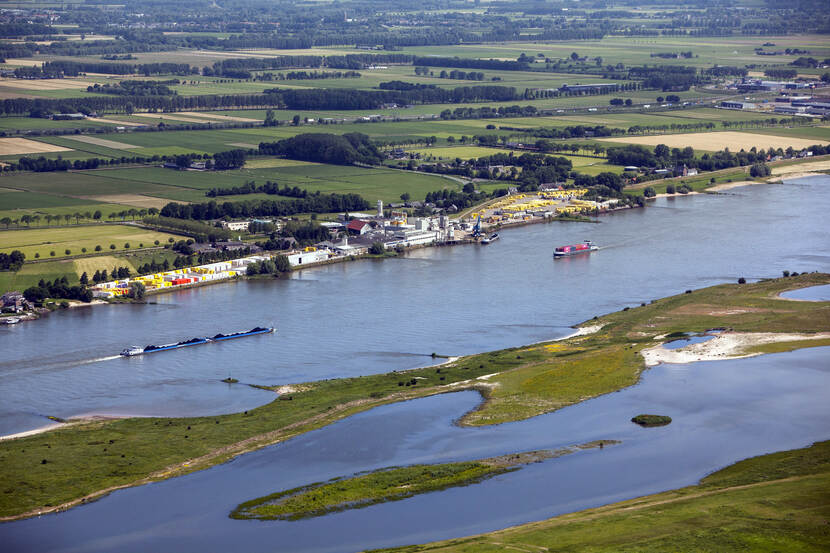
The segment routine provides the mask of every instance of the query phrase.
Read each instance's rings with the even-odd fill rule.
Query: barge
[[[561,246],[555,248],[553,254],[554,258],[558,258],[570,256],[590,253],[599,249],[599,247],[589,240],[588,240],[581,244]]]
[[[175,343],[160,345],[149,345],[142,348],[138,346],[131,346],[123,350],[120,354],[121,356],[130,357],[149,353],[198,345],[225,340],[266,333],[272,333],[275,329],[272,327],[256,327],[250,330],[237,332],[232,334],[224,334],[220,333],[212,337],[198,337],[188,340]]]
[[[486,245],[496,241],[500,238],[498,233],[495,233],[485,238],[480,241],[481,245]]]

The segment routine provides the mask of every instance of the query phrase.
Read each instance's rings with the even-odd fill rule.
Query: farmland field
[[[0,252],[10,253],[13,249],[22,251],[28,260],[34,259],[36,253],[43,259],[48,259],[53,250],[58,257],[66,255],[64,250],[69,249],[73,255],[80,255],[85,247],[88,253],[92,253],[98,244],[106,251],[123,251],[125,243],[129,243],[132,249],[143,243],[145,247],[151,247],[156,239],[165,244],[171,238],[180,239],[180,237],[167,233],[158,232],[127,225],[108,224],[85,225],[0,231]],[[110,244],[115,244],[115,250],[109,248]]]
[[[428,192],[447,187],[459,187],[457,182],[437,175],[403,172],[392,169],[329,165],[271,158],[257,158],[258,165],[237,170],[218,172],[178,171],[156,167],[145,167],[91,170],[51,174],[48,180],[37,174],[22,174],[8,177],[5,186],[27,191],[78,198],[89,204],[90,200],[122,205],[117,211],[132,207],[156,207],[170,201],[197,202],[206,201],[205,192],[213,187],[229,187],[241,185],[250,180],[262,184],[268,180],[313,191],[361,194],[370,202],[380,199],[386,202],[397,200],[403,192],[408,192],[414,197],[422,197]],[[220,199],[224,201],[245,201],[250,196],[231,196]],[[104,209],[101,203],[92,209]]]
[[[43,143],[22,138],[0,138],[0,155],[10,155],[36,153],[63,151],[71,149]]]
[[[606,138],[601,140],[605,142],[610,142],[647,145],[652,146],[659,144],[664,144],[672,148],[682,148],[686,146],[690,146],[697,150],[718,151],[729,148],[731,151],[748,150],[754,147],[759,148],[777,147],[783,148],[792,147],[797,149],[804,148],[816,144],[829,144],[825,141],[812,139],[798,138],[746,132],[729,132],[695,133],[672,135],[642,136],[619,138]]]

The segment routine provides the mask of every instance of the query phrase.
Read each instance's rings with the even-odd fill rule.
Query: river
[[[830,271],[830,227],[821,223],[830,208],[830,178],[820,177],[734,189],[727,194],[660,199],[652,207],[601,217],[601,224],[543,224],[502,231],[502,240],[490,245],[417,250],[400,259],[347,263],[299,271],[286,280],[224,284],[159,296],[151,306],[107,306],[58,312],[41,321],[1,329],[0,432],[9,433],[43,425],[43,415],[113,414],[174,415],[231,412],[271,400],[270,393],[218,382],[229,374],[245,383],[279,384],[415,367],[432,362],[429,353],[462,354],[530,343],[567,334],[571,325],[609,311],[706,285],[780,275],[782,271]],[[0,536],[18,550],[198,550],[244,546],[244,550],[341,551],[464,535],[691,483],[708,472],[749,455],[804,445],[826,436],[830,414],[821,390],[827,390],[829,347],[788,354],[650,370],[638,386],[529,421],[484,429],[460,429],[451,422],[479,401],[471,391],[381,408],[194,475],[116,493],[98,502],[65,513],[0,526]],[[373,468],[413,462],[476,458],[514,451],[575,444],[598,438],[623,439],[622,445],[549,461],[473,486],[297,523],[234,521],[225,518],[236,503],[280,489]],[[129,359],[113,358],[126,345],[163,342],[242,329],[273,323],[278,333]],[[592,239],[603,248],[590,256],[553,261],[553,246]],[[668,414],[677,422],[661,429],[641,429],[627,422],[633,414],[650,411]]]
[[[599,224],[555,223],[534,225],[502,231],[500,240],[488,246],[464,246],[416,250],[399,259],[351,262],[299,271],[286,280],[229,283],[154,296],[155,305],[96,306],[56,312],[37,322],[0,326],[0,435],[37,428],[50,422],[45,416],[67,417],[90,414],[179,416],[216,414],[240,411],[272,400],[269,392],[219,382],[230,375],[243,383],[272,385],[412,368],[432,363],[429,353],[457,355],[520,345],[566,335],[572,325],[610,311],[716,283],[781,275],[782,271],[830,271],[830,227],[822,223],[830,209],[828,177],[801,179],[798,184],[745,186],[723,195],[700,195],[657,200],[652,207],[604,216]],[[277,333],[130,358],[117,357],[129,345],[157,344],[251,328],[258,325],[276,326]],[[554,246],[578,242],[589,237],[603,248],[592,255],[552,260]]]

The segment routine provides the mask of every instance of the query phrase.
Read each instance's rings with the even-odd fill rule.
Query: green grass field
[[[105,202],[119,195],[140,195],[163,200],[192,202],[207,201],[204,193],[211,188],[240,185],[252,179],[261,184],[268,180],[313,191],[361,194],[371,203],[379,199],[388,202],[398,200],[401,194],[408,192],[414,198],[423,198],[427,192],[459,186],[455,181],[439,176],[393,170],[329,165],[300,162],[287,162],[271,158],[257,158],[265,167],[218,172],[177,171],[155,167],[122,168],[50,174],[50,179],[45,179],[39,174],[22,174],[7,177],[6,186],[26,191],[29,209],[39,212],[49,206],[36,204],[40,193],[44,195],[44,204],[54,200],[55,195],[77,198],[100,199]],[[233,196],[220,199],[224,201],[244,201],[247,196]],[[64,209],[71,213],[86,205],[78,204]],[[22,214],[11,210],[0,210],[0,217],[7,213]],[[124,210],[125,206],[121,205],[106,212]],[[105,209],[100,204],[93,209]],[[3,202],[0,194],[0,208]]]
[[[166,244],[169,238],[180,239],[180,236],[148,230],[133,226],[107,223],[94,225],[77,225],[47,228],[40,228],[0,231],[0,252],[8,253],[14,250],[20,250],[25,254],[27,260],[33,260],[38,253],[41,259],[48,259],[53,251],[57,257],[65,257],[65,250],[69,249],[72,255],[82,255],[82,248],[86,248],[87,253],[93,253],[97,245],[102,246],[104,252],[119,252],[124,250],[125,243],[129,243],[132,248],[139,248],[141,243],[146,247],[152,247],[155,240],[159,240],[161,244]],[[110,248],[111,243],[116,246],[115,251]]]

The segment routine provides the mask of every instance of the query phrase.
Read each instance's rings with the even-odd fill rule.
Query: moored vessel
[[[484,245],[489,244],[499,239],[499,235],[498,233],[494,233],[487,237],[483,239],[482,239],[480,243]]]

